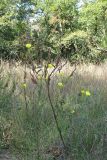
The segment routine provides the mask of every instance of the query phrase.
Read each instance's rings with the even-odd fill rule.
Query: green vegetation
[[[72,79],[65,83],[65,73],[63,76],[58,73],[56,77],[51,82],[51,98],[57,117],[59,127],[60,127],[64,142],[67,148],[67,155],[65,154],[65,159],[73,158],[77,160],[90,159],[96,159],[94,160],[102,159],[106,159],[106,138],[107,126],[106,122],[107,102],[106,97],[107,93],[105,85],[107,85],[105,79],[99,80],[99,75],[96,80],[96,75],[91,78],[92,70],[90,73],[83,70],[81,75],[77,72]],[[44,79],[38,79],[37,84],[32,84],[29,78],[29,80],[26,84],[19,81],[16,82],[18,74],[16,72],[15,75],[16,79],[14,83],[16,87],[11,86],[7,93],[7,86],[5,82],[1,82],[0,89],[2,91],[0,97],[0,106],[1,110],[0,115],[0,149],[8,148],[13,154],[20,155],[19,159],[39,159],[43,160],[53,159],[53,153],[55,157],[55,153],[51,151],[47,151],[52,147],[56,146],[63,149],[63,145],[58,132],[48,96],[46,85]],[[13,76],[11,75],[10,81],[13,81]]]
[[[79,0],[67,0],[45,1],[27,0],[23,1],[15,0],[17,1],[9,0],[11,1],[2,0],[0,3],[0,11],[1,9],[0,16],[0,49],[1,57],[5,59],[11,59],[11,58],[19,60],[19,59],[24,60],[26,53],[26,49],[25,47],[26,43],[31,43],[32,47],[30,57],[30,61],[34,59],[40,61],[47,58],[50,51],[50,58],[55,58],[59,54],[66,59],[66,58],[73,63],[79,61],[90,61],[95,63],[99,63],[106,58],[105,52],[107,54],[106,47],[107,38],[106,40],[107,28],[106,22],[107,20],[107,10],[106,6],[107,4],[106,0],[105,1],[99,0],[94,0],[91,2],[85,1],[81,7],[78,6],[81,4]]]
[[[106,65],[101,64],[106,61],[107,55],[107,0],[84,0],[83,3],[78,0],[15,0],[1,0],[0,3],[0,153],[4,150],[13,156],[9,159],[26,160],[72,160],[107,160],[107,108],[106,73],[105,69]]]

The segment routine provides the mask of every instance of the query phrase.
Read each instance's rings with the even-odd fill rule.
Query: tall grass
[[[7,73],[4,73],[5,66],[4,65],[1,73],[0,86],[0,149],[8,148],[12,153],[16,155],[17,159],[30,160],[28,159],[37,160],[51,160],[54,158],[58,159],[71,160],[106,160],[107,158],[107,93],[106,85],[107,85],[105,68],[106,64],[99,66],[95,66],[91,65],[87,66],[79,66],[76,71],[74,75],[68,80],[67,76],[71,68],[67,66],[63,69],[64,74],[54,76],[51,82],[50,86],[50,90],[52,103],[54,107],[58,122],[65,144],[67,148],[67,152],[64,152],[63,145],[58,132],[52,110],[51,108],[45,81],[41,78],[36,85],[30,79],[29,68],[27,74],[26,88],[23,84],[23,67],[20,66],[16,68],[7,69]],[[89,97],[81,93],[82,90],[91,92]],[[65,87],[59,88],[57,84],[58,82],[62,82]],[[26,100],[25,97],[25,90],[26,92]],[[27,102],[27,108],[25,107]]]

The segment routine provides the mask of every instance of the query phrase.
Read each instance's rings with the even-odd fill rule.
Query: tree
[[[59,54],[64,58],[74,62],[78,61],[99,61],[101,57],[105,58],[104,52],[102,51],[106,50],[107,40],[106,36],[107,32],[107,1],[103,0],[98,1],[96,0],[87,0],[83,1],[83,5],[79,8],[79,0],[66,0],[68,1],[60,0],[53,1],[49,0],[42,1],[32,0],[14,0],[9,0],[7,4],[7,0],[2,0],[0,6],[1,11],[0,14],[0,37],[1,39],[0,50],[2,54],[2,57],[7,57],[11,55],[11,57],[17,57],[23,59],[26,54],[26,46],[25,48],[26,43],[31,43],[33,47],[31,49],[31,53],[30,55],[31,59],[38,59],[38,61],[42,61],[42,59],[49,59],[47,58],[54,59]]]

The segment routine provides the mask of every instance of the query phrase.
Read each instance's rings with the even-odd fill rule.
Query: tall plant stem
[[[25,100],[26,112],[28,109],[27,96],[26,92],[26,88],[24,88],[24,98]],[[26,70],[26,63],[25,61],[25,65],[24,78],[24,82],[26,85],[26,73],[27,75]]]
[[[54,118],[58,132],[61,140],[64,147],[65,149],[66,147],[63,136],[61,131],[61,127],[60,129],[59,125],[56,113],[55,112],[54,106],[51,99],[50,92],[50,80],[48,78],[47,87],[48,93],[48,97],[52,110]]]

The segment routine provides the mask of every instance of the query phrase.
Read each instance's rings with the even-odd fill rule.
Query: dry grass
[[[83,76],[89,80],[91,78],[99,80],[104,80],[106,83],[107,76],[107,72],[106,68],[107,66],[107,62],[105,63],[104,63],[100,65],[87,64],[86,66],[86,64],[78,65],[75,73],[79,76]],[[21,62],[16,63],[12,64],[7,62],[2,62],[1,65],[2,70],[2,74],[7,75],[5,74],[10,73],[12,77],[13,78],[14,78],[18,81],[23,81],[24,73],[24,65],[21,64]],[[73,66],[72,68],[68,62],[62,69],[61,71],[64,72],[65,75],[69,75],[72,71],[74,68]],[[31,67],[28,67],[27,70],[27,80],[30,81],[31,77],[30,73],[31,71]],[[61,63],[64,64],[64,62]],[[57,72],[54,73],[57,74]],[[43,66],[42,69],[43,71]]]
[[[51,94],[53,102],[54,103],[60,126],[66,143],[69,147],[70,151],[74,156],[74,160],[92,159],[99,160],[106,160],[103,151],[102,141],[104,140],[103,137],[107,129],[106,125],[107,107],[107,88],[106,90],[107,82],[107,78],[106,69],[107,63],[98,66],[90,64],[86,65],[79,65],[76,70],[73,76],[68,80],[67,76],[71,73],[73,69],[68,62],[61,71],[65,74],[62,76],[54,76],[58,74],[57,71],[52,78],[51,87]],[[12,127],[13,139],[12,145],[22,152],[31,152],[38,148],[37,140],[39,139],[39,151],[41,155],[41,160],[48,160],[49,155],[43,159],[44,155],[43,151],[50,146],[53,146],[53,144],[60,142],[59,136],[55,125],[51,110],[50,105],[47,98],[47,91],[44,86],[44,81],[41,87],[41,80],[38,80],[38,84],[32,83],[30,72],[31,72],[31,68],[27,68],[27,86],[26,90],[27,94],[27,99],[29,110],[28,117],[26,117],[26,114],[23,89],[21,85],[24,81],[24,66],[20,64],[10,65],[8,63],[2,62],[2,69],[1,76],[4,75],[5,77],[10,74],[11,83],[15,81],[16,88],[14,93],[12,96],[12,107],[15,109],[11,111],[14,117],[15,118],[11,118],[14,124]],[[83,97],[79,95],[81,89],[88,90],[92,93],[90,97]],[[57,88],[56,83],[60,81],[64,83],[64,87],[61,91]],[[71,113],[71,110],[75,110],[75,114]],[[29,159],[27,156],[22,159]],[[37,131],[33,132],[32,128]],[[20,110],[16,110],[19,106]],[[38,122],[40,127],[38,129]],[[64,160],[68,160],[66,157]],[[37,155],[35,155],[37,160]],[[31,158],[33,160],[36,158]],[[8,106],[8,104],[5,105]]]

